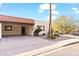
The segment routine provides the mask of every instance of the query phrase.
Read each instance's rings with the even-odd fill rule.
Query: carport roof
[[[34,25],[34,20],[33,19],[23,18],[11,16],[4,15],[0,15],[0,22],[10,22],[21,23]]]

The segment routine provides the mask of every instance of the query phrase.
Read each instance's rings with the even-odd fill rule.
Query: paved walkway
[[[47,46],[54,44],[62,40],[64,40],[73,38],[75,37],[72,37],[62,36],[56,39],[57,40],[51,40],[53,41],[48,40],[38,37],[37,37],[23,36],[21,37],[11,37],[3,38],[0,43],[0,57],[1,55],[5,56],[10,55],[14,55],[28,51],[35,49],[36,49]]]

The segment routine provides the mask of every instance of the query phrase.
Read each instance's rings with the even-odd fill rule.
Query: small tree
[[[61,32],[66,34],[72,32],[70,31],[75,30],[75,26],[72,24],[74,23],[72,18],[70,17],[64,16],[62,16],[57,19],[58,20],[53,21],[52,26],[52,27],[54,30],[55,31]]]

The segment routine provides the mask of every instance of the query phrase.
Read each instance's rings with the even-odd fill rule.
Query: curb
[[[79,42],[79,40],[77,39],[69,39],[62,41],[58,43],[48,46],[37,49],[36,49],[26,52],[15,55],[13,56],[34,56],[45,53],[49,51],[57,49],[61,47],[72,43]]]

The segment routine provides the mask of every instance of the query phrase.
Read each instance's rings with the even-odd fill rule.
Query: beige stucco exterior
[[[2,23],[2,34],[3,36],[12,35],[21,35],[22,34],[21,31],[22,30],[21,27],[24,26],[25,28],[25,34],[27,35],[31,35],[32,33],[32,29],[33,25],[25,24],[12,23],[11,23],[6,22]],[[4,28],[6,25],[11,26],[12,26],[12,31],[5,31]]]

